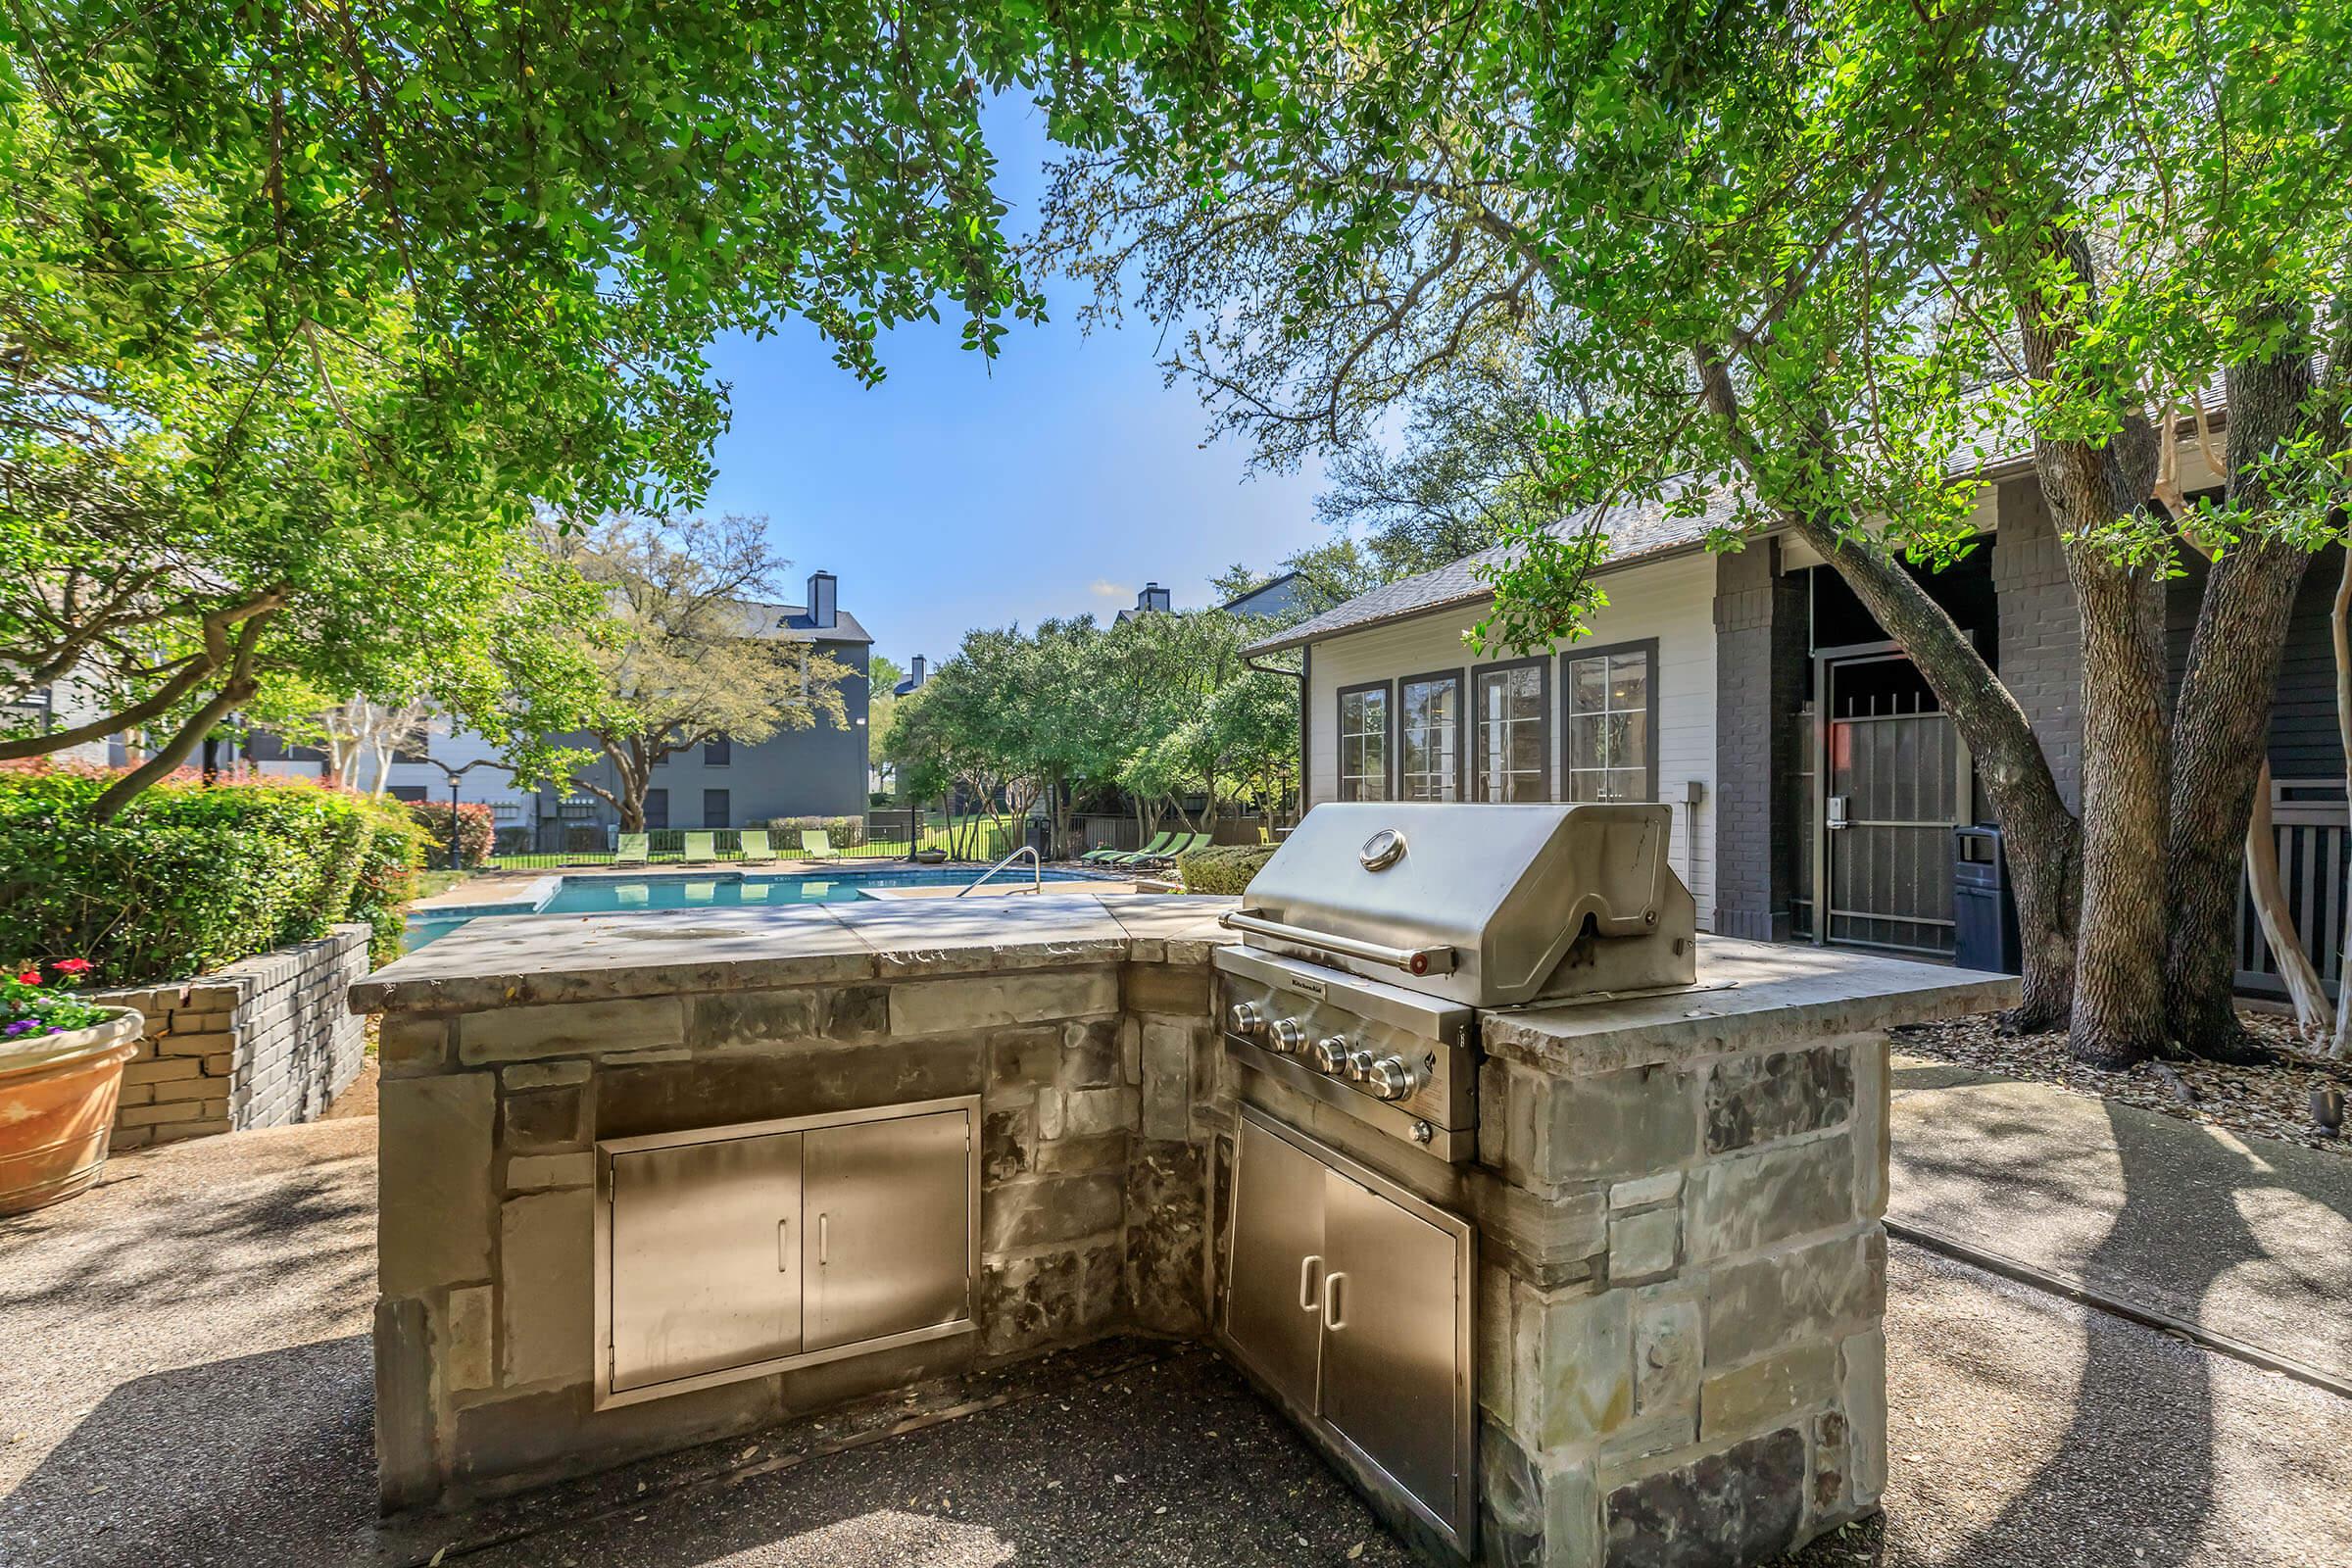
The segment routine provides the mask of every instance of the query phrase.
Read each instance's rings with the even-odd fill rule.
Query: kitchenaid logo
[[[1327,988],[1322,980],[1304,977],[1297,977],[1292,980],[1292,988],[1300,994],[1319,999],[1325,998]]]

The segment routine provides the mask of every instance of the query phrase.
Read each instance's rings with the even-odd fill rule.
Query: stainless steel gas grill
[[[1245,940],[1215,953],[1217,1005],[1230,1057],[1277,1087],[1247,1094],[1237,1138],[1220,1330],[1231,1350],[1364,1479],[1371,1493],[1466,1558],[1475,1550],[1473,1289],[1477,1236],[1472,1221],[1430,1200],[1456,1186],[1446,1170],[1476,1158],[1481,1012],[1532,1004],[1690,988],[1696,969],[1693,902],[1667,862],[1671,813],[1663,806],[1513,806],[1349,804],[1315,808],[1253,880],[1245,906],[1220,917]],[[1399,1141],[1388,1171],[1372,1168],[1383,1142],[1357,1140],[1355,1159],[1308,1131],[1328,1108]]]
[[[1227,1047],[1240,1062],[1452,1162],[1473,1158],[1476,1137],[1476,1011],[1537,1002],[1690,986],[1695,979],[1694,904],[1667,861],[1671,812],[1663,806],[1513,806],[1335,803],[1313,809],[1252,882],[1247,906],[1221,917],[1245,942],[1216,955]]]

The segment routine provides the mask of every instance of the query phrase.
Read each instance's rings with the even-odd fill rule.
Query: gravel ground
[[[371,1293],[372,1122],[362,1118],[179,1145],[114,1162],[107,1184],[74,1202],[0,1226],[0,1556],[8,1568],[160,1568],[219,1564],[304,1568],[425,1562],[435,1542],[374,1531],[366,1318]],[[2352,1403],[1897,1244],[1889,1248],[1892,1460],[1886,1518],[1797,1553],[1791,1568],[2335,1568],[2352,1537]],[[1106,1376],[1087,1365],[969,1415],[728,1481],[664,1491],[665,1482],[744,1459],[747,1448],[675,1457],[572,1492],[562,1523],[446,1561],[513,1568],[982,1568],[1000,1564],[1402,1567],[1404,1550],[1230,1369],[1205,1350],[1164,1348]],[[473,1525],[473,1542],[551,1518],[549,1506],[520,1504]],[[754,1442],[763,1457],[786,1452],[788,1435]]]
[[[2277,1064],[2241,1067],[2197,1060],[2141,1064],[2120,1071],[2099,1070],[2070,1055],[2064,1030],[2026,1035],[2003,1034],[1993,1013],[1892,1029],[1897,1050],[1984,1071],[2058,1085],[2069,1090],[2235,1131],[2277,1138],[2325,1152],[2352,1154],[2352,1135],[2329,1138],[2319,1131],[2312,1115],[2312,1092],[2332,1086],[2352,1102],[2352,1063],[2312,1055],[2295,1034],[2291,1020],[2277,1014],[2247,1011],[2240,1014],[2247,1027],[2280,1055]]]

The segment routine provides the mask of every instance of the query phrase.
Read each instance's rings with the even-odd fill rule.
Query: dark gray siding
[[[725,765],[708,764],[699,746],[669,759],[655,767],[651,787],[668,790],[670,828],[703,828],[706,791],[726,790],[728,827],[740,827],[780,817],[861,815],[867,804],[868,646],[861,643],[820,643],[817,647],[853,668],[843,686],[846,726],[820,722],[813,728],[784,731],[759,745],[735,745]],[[584,775],[612,788],[612,768],[601,760],[583,770]],[[542,798],[541,818],[556,819],[553,796]],[[599,801],[596,819],[610,822],[615,815]]]
[[[2345,768],[2335,710],[2335,673],[2330,623],[2331,602],[2345,564],[2343,549],[2331,545],[2312,559],[2294,605],[2282,656],[2271,725],[2270,756],[2275,779],[2342,782]],[[2203,560],[2192,556],[2183,561],[2183,572],[2168,589],[2167,638],[2171,676],[2176,691],[2183,673],[2207,574]]]

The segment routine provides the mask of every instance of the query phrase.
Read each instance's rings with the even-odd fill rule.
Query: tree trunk
[[[2135,541],[2143,558],[2130,562],[2114,527],[2146,505],[2159,468],[2160,442],[2148,420],[2134,415],[2104,443],[2034,434],[2034,465],[2067,562],[2082,621],[2082,885],[2070,1050],[2094,1065],[2121,1066],[2153,1055],[2165,1046],[2166,869],[2160,854],[2169,800],[2169,742],[2163,640],[2164,576],[2170,545]],[[2097,274],[2087,238],[2071,228],[2011,227],[2012,213],[1986,213],[1986,242],[2019,265],[2014,304],[2026,370],[2034,380],[2059,387],[2078,372],[2068,358],[2096,300]]]
[[[2170,1037],[2193,1054],[2228,1060],[2261,1054],[2238,1020],[2234,1004],[2236,918],[2241,875],[2250,855],[2271,864],[2271,892],[2276,893],[2276,853],[2253,819],[2268,814],[2267,739],[2286,625],[2310,554],[2290,542],[2254,543],[2223,557],[2209,577],[2177,708],[2166,843],[2170,910],[2166,1001]],[[2256,908],[2292,991],[2294,964],[2309,965],[2282,906],[2257,898]]]
[[[632,739],[622,748],[606,742],[606,750],[614,762],[619,791],[620,832],[647,833],[645,814],[646,798],[650,782],[650,765],[644,760],[642,747]]]
[[[2250,839],[2258,787],[2268,815],[2267,743],[2277,681],[2293,604],[2311,556],[2295,541],[2262,537],[2267,513],[2275,506],[2260,460],[2300,424],[2312,386],[2311,344],[2302,333],[2288,332],[2277,355],[2229,369],[2228,505],[2243,543],[2216,560],[2207,581],[2174,720],[2167,852],[2170,895],[2166,1012],[2173,1041],[2194,1054],[2228,1061],[2266,1057],[2239,1022],[2234,1004],[2236,911],[2244,853],[2252,855],[2257,914],[2308,1025],[2310,1004],[2327,1006],[2277,888],[2275,846],[2266,829]],[[2267,889],[2259,873],[2266,862],[2272,873]]]
[[[2157,435],[2145,419],[2134,418],[2107,446],[2035,438],[2034,465],[2065,554],[2082,623],[2082,887],[2070,1049],[2093,1065],[2120,1067],[2159,1054],[2166,1046],[2165,977],[2168,888],[2163,857],[2171,778],[2163,618],[2168,549],[2152,549],[2137,563],[2120,559],[2110,529],[2148,497],[2157,466]],[[2029,323],[2026,334],[2038,370],[2048,364],[2048,349],[2034,345],[2038,330]]]

